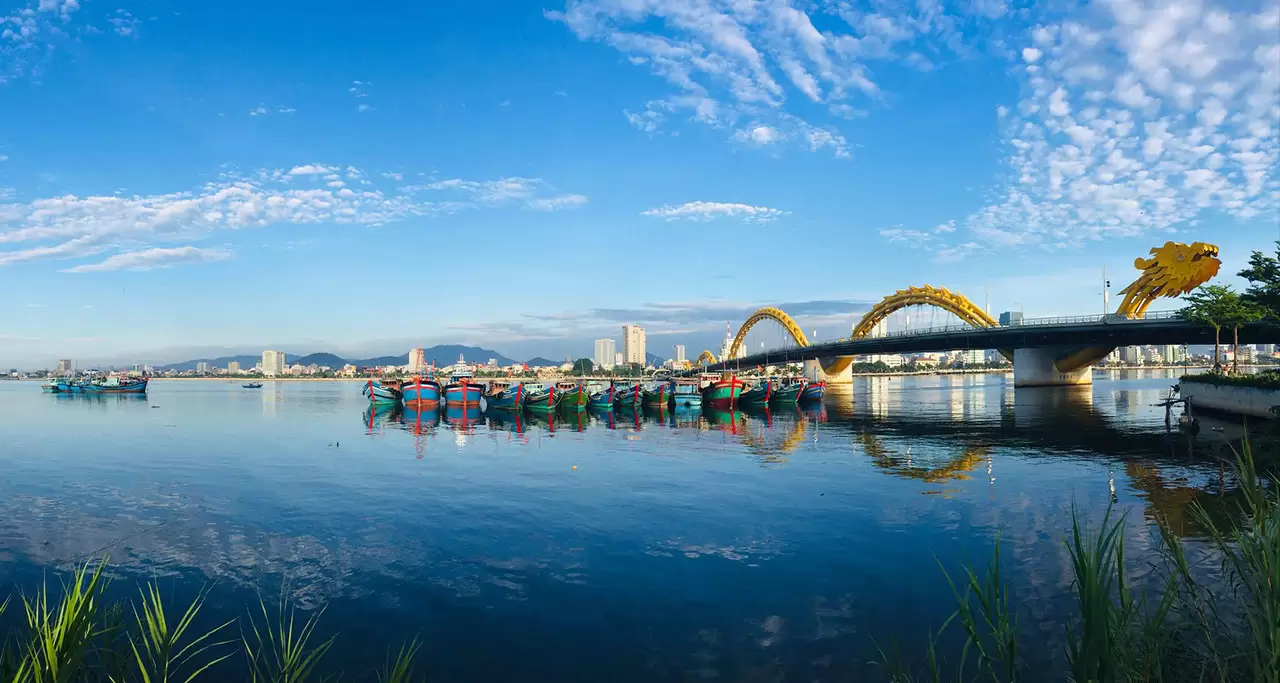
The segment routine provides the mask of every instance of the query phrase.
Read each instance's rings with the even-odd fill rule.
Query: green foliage
[[[576,376],[583,376],[590,375],[594,370],[594,364],[592,360],[587,358],[580,358],[573,363],[573,367],[570,371],[571,375]]]
[[[158,586],[153,581],[140,593],[140,603],[134,607],[133,613],[140,632],[128,641],[137,666],[138,679],[143,683],[167,683],[172,680],[189,683],[211,667],[232,656],[233,652],[226,649],[232,640],[215,641],[217,634],[230,625],[234,619],[198,636],[188,638],[187,633],[204,603],[206,592],[202,590],[175,623],[171,625],[167,617]]]
[[[1188,305],[1179,312],[1182,317],[1202,325],[1211,327],[1216,331],[1230,326],[1240,304],[1239,295],[1233,291],[1230,286],[1220,285],[1203,285],[1185,296]]]
[[[1180,382],[1194,382],[1218,385],[1232,386],[1253,387],[1271,389],[1280,389],[1280,371],[1270,370],[1253,374],[1224,375],[1219,373],[1209,373],[1185,375],[1180,378]]]
[[[254,616],[249,616],[249,631],[243,634],[242,641],[251,681],[255,683],[295,683],[308,680],[312,677],[320,661],[332,646],[336,635],[314,647],[310,646],[323,609],[311,616],[301,625],[297,625],[296,610],[282,591],[274,621],[268,614],[265,602],[259,602],[262,620],[260,624]]]
[[[1276,255],[1272,257],[1264,255],[1260,250],[1252,252],[1248,266],[1237,274],[1251,283],[1242,297],[1256,305],[1263,316],[1273,320],[1280,320],[1280,241],[1276,241]]]

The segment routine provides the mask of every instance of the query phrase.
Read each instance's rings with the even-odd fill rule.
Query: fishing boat
[[[83,393],[86,382],[72,378],[59,378],[57,382],[58,393]]]
[[[375,381],[370,378],[362,389],[362,395],[366,396],[372,403],[385,404],[399,404],[402,398],[401,381],[392,379],[385,379],[381,381]]]
[[[80,385],[83,392],[91,394],[145,394],[149,378],[132,379],[110,376],[100,381]]]
[[[820,403],[823,399],[827,386],[826,381],[820,381],[816,382],[809,382],[801,392],[798,399],[800,403]]]
[[[431,379],[425,379],[416,375],[414,378],[401,384],[402,399],[407,406],[415,406],[421,408],[439,407],[442,390],[439,383]]]
[[[519,411],[523,406],[526,396],[523,384],[518,383],[513,386],[502,388],[497,388],[492,392],[484,394],[487,408],[508,411]]]
[[[808,384],[806,380],[802,379],[795,379],[775,387],[774,391],[769,400],[771,405],[793,405],[798,403],[801,394]]]
[[[588,401],[588,406],[593,409],[610,410],[613,408],[616,396],[615,385],[611,384],[601,390],[591,394]]]
[[[558,389],[559,397],[558,407],[569,410],[580,410],[586,407],[590,399],[590,395],[585,386],[579,385],[575,385],[570,387]]]
[[[484,386],[479,383],[472,381],[472,374],[469,369],[464,368],[457,371],[450,377],[450,383],[443,387],[443,394],[446,405],[453,406],[480,405],[480,400],[484,393]]]
[[[685,408],[692,409],[701,407],[702,399],[697,380],[689,379],[678,379],[672,381],[670,395],[671,408]]]
[[[42,391],[46,393],[60,393],[60,390],[58,386],[58,380],[55,378],[51,378],[41,385]]]
[[[643,405],[647,407],[654,406],[667,407],[670,397],[670,386],[666,383],[658,383],[651,388],[644,390],[642,399]]]
[[[526,410],[546,412],[556,408],[561,394],[553,387],[540,384],[529,384],[527,388],[527,392],[524,405]]]
[[[739,396],[738,401],[739,405],[748,406],[767,406],[773,392],[774,381],[766,379],[755,386],[745,391]]]
[[[260,389],[264,387],[263,383],[259,382],[251,382],[243,385],[242,384],[242,388],[251,389]]]
[[[638,409],[642,406],[644,394],[643,388],[638,384],[628,386],[616,389],[615,394],[615,402],[618,407],[623,408],[631,408]]]
[[[745,383],[733,376],[726,373],[722,378],[711,383],[702,390],[702,397],[704,406],[714,409],[723,410],[735,408],[739,398],[745,389]]]

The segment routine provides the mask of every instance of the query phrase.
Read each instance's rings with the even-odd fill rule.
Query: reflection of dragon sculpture
[[[908,456],[904,456],[886,447],[878,436],[864,432],[857,437],[865,453],[871,457],[873,465],[892,475],[936,484],[971,479],[970,473],[989,455],[990,448],[979,445],[966,445],[961,453],[935,467],[923,467],[913,463]]]
[[[1160,297],[1176,297],[1190,292],[1216,275],[1221,265],[1217,246],[1199,242],[1188,245],[1171,241],[1150,250],[1151,258],[1137,258],[1133,265],[1142,272],[1140,277],[1120,292],[1125,296],[1115,314],[1128,318],[1141,318],[1153,302]],[[1085,347],[1055,360],[1055,367],[1062,372],[1071,372],[1093,364],[1110,354],[1114,347]]]

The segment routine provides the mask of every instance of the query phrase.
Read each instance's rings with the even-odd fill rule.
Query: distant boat
[[[702,404],[702,399],[697,380],[686,380],[682,379],[672,381],[670,401],[673,408],[700,408]]]
[[[668,383],[658,383],[651,389],[644,390],[642,401],[644,406],[667,407],[670,396],[670,389]]]
[[[149,379],[145,378],[137,379],[123,379],[117,376],[111,376],[97,382],[80,385],[82,392],[93,394],[145,394]]]
[[[487,408],[492,409],[511,411],[519,411],[523,406],[526,396],[523,384],[518,383],[513,386],[504,388],[484,395]]]
[[[726,374],[722,379],[713,382],[703,389],[702,394],[704,406],[719,410],[725,410],[735,408],[739,398],[745,389],[745,383],[735,377]]]
[[[750,406],[767,406],[773,392],[773,381],[767,379],[752,388],[747,390],[740,395],[738,399],[739,405]]]
[[[794,405],[798,402],[802,393],[809,383],[803,379],[797,379],[776,387],[770,399],[771,406]]]
[[[634,384],[616,390],[615,397],[616,405],[622,408],[632,408],[639,409],[643,402],[644,392],[642,387],[638,384]]]
[[[602,409],[611,410],[614,404],[616,391],[614,385],[610,384],[609,386],[591,395],[588,402],[588,406],[594,409]]]
[[[242,384],[242,388],[253,389],[261,389],[264,385],[260,382],[251,382],[243,385]]]
[[[799,396],[799,402],[803,404],[807,403],[822,402],[827,386],[826,382],[820,381],[808,383],[806,387],[802,390]]]
[[[379,382],[369,379],[361,392],[373,403],[382,404],[399,404],[402,396],[401,384],[400,380],[384,380]]]
[[[412,380],[404,382],[401,386],[402,399],[406,405],[422,408],[430,408],[439,406],[442,392],[440,384],[436,381],[415,376]]]
[[[570,410],[580,410],[586,407],[590,398],[588,391],[583,385],[577,385],[576,386],[560,389],[559,407]]]

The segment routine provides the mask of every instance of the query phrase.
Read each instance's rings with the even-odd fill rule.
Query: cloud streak
[[[764,223],[773,221],[788,213],[774,208],[736,203],[726,203],[699,201],[694,201],[676,206],[669,205],[643,211],[642,215],[670,220],[693,220],[704,221],[728,217],[739,218],[747,222]]]
[[[125,270],[142,271],[173,267],[182,264],[218,261],[232,258],[231,252],[221,249],[204,249],[191,246],[172,248],[156,248],[116,254],[98,263],[81,265],[66,269],[62,272],[81,273]]]

